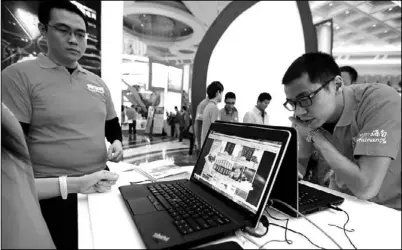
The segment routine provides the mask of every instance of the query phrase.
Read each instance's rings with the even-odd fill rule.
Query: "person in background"
[[[236,108],[235,107],[236,99],[236,95],[232,92],[228,92],[225,96],[225,106],[220,111],[220,120],[230,122],[238,122],[238,112]]]
[[[189,128],[189,121],[190,119],[188,111],[186,106],[183,106],[181,111],[179,125],[180,125],[179,142],[182,142],[183,136],[183,134],[184,130]]]
[[[197,152],[199,152],[201,150],[202,144],[201,145],[202,125],[203,121],[202,120],[203,116],[203,112],[205,108],[209,101],[209,99],[207,95],[206,98],[200,102],[197,106],[196,113],[196,117],[194,126],[196,142],[197,146]]]
[[[203,113],[202,136],[201,134],[202,141],[201,141],[203,145],[204,142],[210,126],[214,121],[219,119],[219,110],[217,106],[217,104],[221,102],[222,100],[222,94],[224,90],[224,88],[222,84],[218,81],[213,81],[207,88],[207,93],[209,100],[209,101],[204,110]]]
[[[175,128],[175,135],[174,137],[179,139],[180,133],[180,127],[181,113],[178,109],[176,105],[174,108],[176,112],[174,120]]]
[[[138,116],[134,105],[130,106],[132,107],[127,107],[126,110],[126,115],[128,119],[129,125],[129,130],[128,132],[129,134],[130,139],[132,135],[136,136],[136,122],[137,116]]]
[[[344,67],[340,67],[341,76],[343,80],[345,86],[351,85],[357,83],[358,75],[357,71],[352,67],[350,66],[342,66]]]
[[[195,141],[194,134],[191,128],[192,128],[192,121],[189,113],[186,106],[181,107],[183,111],[182,115],[183,119],[183,127],[180,132],[180,136],[181,140],[180,140],[181,142],[183,138],[188,139],[190,140],[189,155],[191,156],[193,153],[194,143]]]
[[[266,111],[265,111],[272,99],[271,95],[269,93],[263,92],[258,97],[256,106],[250,111],[247,112],[244,117],[243,120],[244,123],[260,124],[265,125],[269,125],[269,117]]]
[[[10,65],[2,71],[2,100],[14,114],[20,123],[26,136],[35,178],[45,178],[49,180],[60,177],[61,182],[65,187],[69,178],[83,176],[107,169],[106,160],[119,162],[123,158],[122,132],[109,89],[100,77],[83,68],[78,62],[85,52],[87,47],[87,36],[88,24],[85,16],[78,7],[69,1],[46,1],[40,2],[38,13],[39,22],[37,27],[46,40],[48,50],[46,54],[40,53],[36,59]],[[41,210],[50,231],[53,240],[57,248],[78,249],[78,229],[77,194],[66,195],[68,188],[63,191],[62,195],[40,201]],[[112,144],[106,149],[105,137]]]
[[[298,133],[299,150],[298,155],[299,170],[304,176],[308,160],[314,151],[318,151],[331,169],[330,182],[330,188],[349,194],[361,199],[373,202],[396,209],[401,211],[401,100],[395,90],[384,84],[359,84],[344,86],[339,67],[332,56],[321,52],[305,53],[290,65],[285,74],[282,81],[286,98],[284,105],[289,111],[294,111],[295,117],[289,118],[295,126]]]
[[[1,109],[2,118],[1,121],[2,137],[1,144],[1,161],[2,165],[1,170],[2,174],[1,179],[1,209],[2,213],[1,228],[2,249],[54,249],[56,248],[48,228],[42,214],[38,200],[48,199],[60,195],[60,184],[58,178],[34,178],[33,170],[27,145],[22,129],[18,121],[8,108],[2,102]],[[91,174],[79,177],[67,177],[67,189],[68,193],[82,193],[86,194],[96,192],[107,192],[116,182],[119,175],[103,170]]]

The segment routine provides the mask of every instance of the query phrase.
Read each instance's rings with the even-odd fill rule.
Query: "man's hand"
[[[105,192],[110,190],[111,186],[115,184],[119,177],[119,175],[105,170],[100,171],[96,172],[95,173],[76,178],[78,185],[78,192],[84,194],[88,194],[98,192]]]
[[[115,140],[111,145],[109,148],[107,153],[108,157],[107,159],[108,161],[117,162],[121,161],[123,157],[123,149],[121,141],[117,140]]]
[[[307,136],[307,140],[312,142],[315,147],[319,149],[322,146],[327,143],[329,143],[329,141],[325,136],[322,130],[322,128],[318,128],[314,129],[309,127],[302,121],[294,117],[289,117],[289,119],[295,126],[299,133],[305,134]]]

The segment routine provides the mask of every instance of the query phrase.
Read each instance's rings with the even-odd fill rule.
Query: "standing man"
[[[203,112],[205,108],[209,101],[208,95],[207,97],[198,104],[196,111],[196,117],[194,127],[196,140],[197,146],[197,150],[201,150],[202,144],[201,145],[202,127],[203,120],[202,122],[203,116]]]
[[[214,121],[219,119],[219,110],[217,106],[217,104],[221,102],[222,100],[222,93],[224,89],[223,85],[218,81],[213,81],[207,88],[207,93],[209,100],[209,101],[204,110],[203,115],[202,134],[201,139],[202,145],[204,142],[210,126]]]
[[[40,53],[35,60],[26,61],[14,64],[3,70],[2,75],[2,100],[9,107],[21,124],[26,137],[34,172],[35,178],[44,178],[59,177],[60,186],[61,196],[40,201],[41,210],[57,249],[78,249],[77,194],[67,196],[68,188],[66,181],[66,177],[87,175],[107,168],[106,164],[107,160],[118,162],[123,156],[121,128],[114,107],[108,86],[98,76],[82,68],[78,62],[86,50],[88,25],[84,14],[73,4],[69,1],[47,1],[41,3],[39,7],[39,21],[38,28],[47,41],[48,50],[46,54]],[[105,137],[112,144],[107,151],[105,143]]]
[[[232,92],[227,92],[225,96],[225,107],[220,110],[220,119],[221,121],[234,122],[238,122],[238,112],[236,108],[235,107],[236,99],[236,95]]]
[[[395,90],[384,84],[360,84],[344,86],[340,69],[331,55],[315,52],[305,54],[294,61],[287,70],[282,80],[286,97],[285,107],[290,111],[294,111],[295,117],[290,117],[298,132],[299,151],[298,155],[299,171],[304,175],[309,158],[317,150],[327,163],[333,173],[330,178],[330,187],[339,191],[392,208],[401,210],[401,99]]]
[[[357,71],[352,67],[350,66],[342,66],[344,67],[340,67],[341,75],[342,78],[345,86],[351,85],[357,83],[358,75]]]
[[[135,137],[136,133],[136,125],[137,113],[134,105],[131,105],[131,107],[127,107],[126,110],[126,115],[128,119],[129,125],[129,138],[131,138],[133,134]]]
[[[249,123],[265,125],[269,125],[269,117],[266,111],[265,111],[268,106],[269,105],[272,98],[270,94],[265,92],[262,92],[258,97],[257,101],[257,105],[250,111],[246,113],[243,119],[244,124],[245,123]]]

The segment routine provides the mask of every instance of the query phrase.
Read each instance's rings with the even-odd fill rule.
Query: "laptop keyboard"
[[[217,210],[205,202],[195,194],[186,188],[180,183],[174,183],[170,184],[159,184],[146,186],[153,195],[154,196],[147,196],[157,210],[166,210],[174,221],[174,223],[181,234],[185,235],[206,229],[230,223],[230,220]]]
[[[302,206],[312,204],[321,201],[318,197],[315,196],[308,193],[309,192],[300,191],[299,189],[299,205],[301,205]]]

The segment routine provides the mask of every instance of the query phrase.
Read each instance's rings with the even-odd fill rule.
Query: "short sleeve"
[[[362,97],[360,105],[357,111],[357,122],[359,129],[358,135],[355,139],[355,143],[354,156],[363,155],[388,157],[395,159],[400,148],[401,136],[401,100],[398,93],[394,89],[385,85],[374,86],[366,90]]]
[[[254,123],[253,118],[251,112],[247,112],[244,117],[243,119],[243,123]]]
[[[107,87],[105,83],[103,83],[105,89],[106,99],[106,107],[107,109],[106,120],[110,120],[115,118],[116,116],[117,118],[116,110],[115,112],[114,104],[112,100],[110,91],[108,87]]]
[[[2,102],[11,110],[18,120],[20,122],[30,124],[32,115],[32,111],[31,98],[29,87],[29,83],[23,80],[20,72],[14,66],[10,66],[2,71]]]

